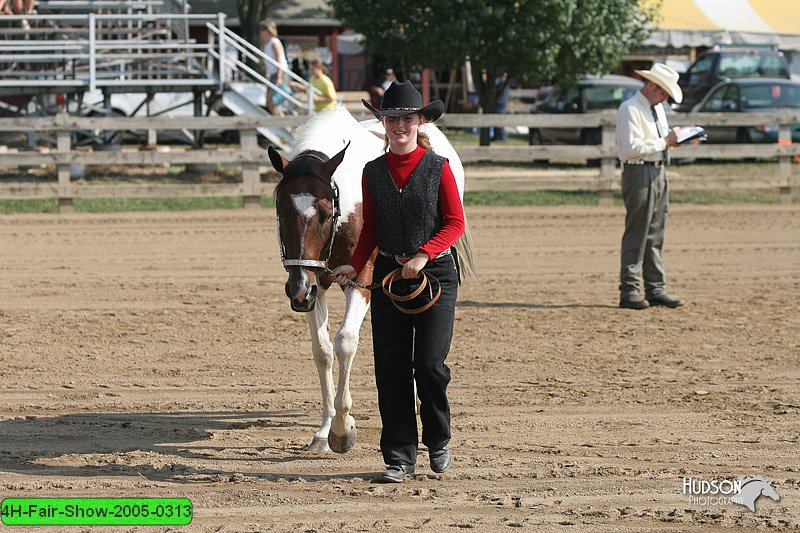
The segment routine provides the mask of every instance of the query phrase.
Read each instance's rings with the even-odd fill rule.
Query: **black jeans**
[[[381,450],[386,464],[416,464],[418,438],[413,380],[416,380],[420,402],[420,416],[422,424],[422,441],[430,450],[446,446],[450,439],[450,410],[446,392],[450,379],[450,371],[444,361],[449,351],[453,332],[454,315],[458,284],[458,279],[453,256],[449,255],[428,262],[424,270],[438,278],[442,287],[442,293],[436,304],[422,314],[410,315],[399,312],[379,288],[372,291],[371,311],[376,382],[382,423]],[[373,279],[379,282],[389,272],[399,266],[394,259],[378,255]]]

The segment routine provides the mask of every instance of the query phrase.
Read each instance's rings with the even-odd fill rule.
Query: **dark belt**
[[[630,166],[648,166],[659,167],[663,166],[663,161],[637,161],[633,162],[629,161],[625,161],[623,165]]]
[[[406,255],[394,254],[379,249],[379,254],[386,257],[393,258],[399,264],[403,265],[416,255]],[[451,254],[451,249],[450,247],[433,258],[436,259]]]

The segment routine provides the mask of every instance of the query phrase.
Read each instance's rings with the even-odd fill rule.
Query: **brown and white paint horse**
[[[333,280],[326,271],[349,261],[361,232],[361,178],[364,164],[383,154],[382,126],[376,121],[357,122],[345,109],[314,116],[295,133],[293,151],[289,160],[270,147],[269,156],[274,168],[283,175],[275,191],[279,243],[283,263],[289,275],[285,288],[292,310],[307,313],[314,359],[319,375],[323,402],[321,424],[307,450],[316,452],[331,451],[346,453],[356,442],[355,419],[351,416],[352,400],[349,387],[350,371],[358,345],[360,328],[369,306],[370,292],[351,284],[343,289],[346,301],[344,317],[332,343],[330,339],[327,294]],[[463,196],[463,169],[454,150],[442,133],[431,125],[425,125],[437,154],[448,157]],[[374,256],[354,281],[362,286],[371,283]],[[338,362],[338,383],[334,390],[333,369],[334,355]]]

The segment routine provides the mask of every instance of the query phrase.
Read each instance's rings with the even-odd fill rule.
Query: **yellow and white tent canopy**
[[[722,45],[772,45],[784,50],[800,50],[800,0],[663,0],[655,22],[657,29],[643,45],[681,48],[688,47]]]

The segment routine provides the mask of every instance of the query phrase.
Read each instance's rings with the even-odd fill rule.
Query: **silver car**
[[[534,106],[533,113],[559,114],[594,113],[617,109],[621,103],[631,97],[645,85],[642,81],[629,77],[617,75],[606,75],[602,76],[585,76],[575,85],[555,88],[544,101]],[[598,145],[601,141],[601,127],[592,128],[530,128],[529,143],[533,145],[552,143],[557,144],[573,144]]]
[[[744,78],[718,83],[692,110],[699,113],[708,112],[764,113],[783,108],[800,109],[800,83],[780,78]],[[773,123],[755,126],[711,126],[706,128],[709,143],[776,143],[778,138],[778,126]],[[791,125],[792,141],[796,143],[800,142],[800,125]]]

